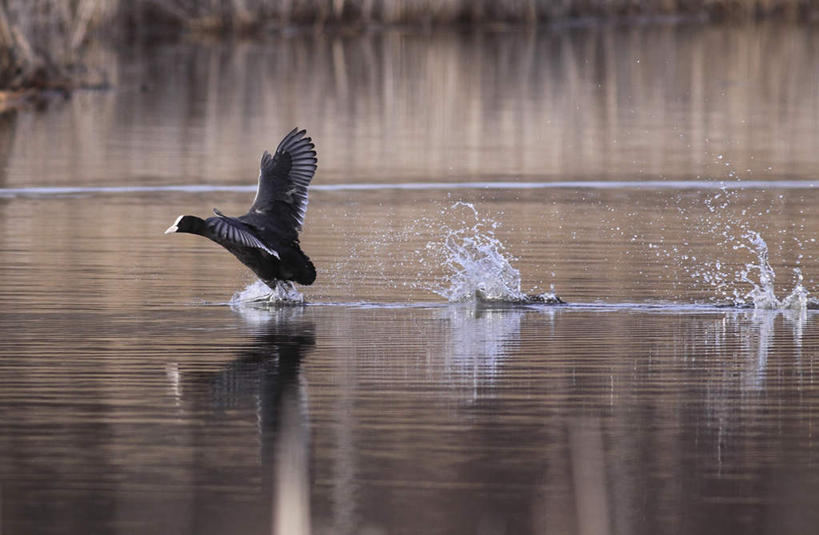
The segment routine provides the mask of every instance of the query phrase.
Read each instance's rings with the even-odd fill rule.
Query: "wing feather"
[[[260,249],[277,258],[280,258],[277,252],[263,243],[260,239],[253,235],[250,231],[246,229],[243,223],[233,218],[218,214],[218,216],[209,218],[205,220],[207,226],[211,231],[220,241],[247,247]]]
[[[279,229],[295,235],[302,227],[308,201],[308,188],[317,168],[317,161],[315,147],[310,137],[306,137],[306,131],[295,128],[282,139],[273,155],[265,151],[261,158],[258,191],[248,214],[273,215],[289,228]]]

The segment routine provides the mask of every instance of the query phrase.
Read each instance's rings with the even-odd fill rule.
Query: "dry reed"
[[[13,89],[30,87],[47,88],[66,84],[72,77],[72,68],[78,64],[77,54],[91,30],[112,20],[118,11],[114,3],[103,0],[61,0],[11,1],[0,2],[0,87]]]

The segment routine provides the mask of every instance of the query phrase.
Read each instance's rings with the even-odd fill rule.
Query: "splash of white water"
[[[517,259],[506,253],[504,246],[494,233],[500,223],[488,218],[481,218],[472,203],[458,202],[445,211],[445,215],[456,216],[459,220],[454,227],[443,226],[443,240],[430,242],[426,246],[427,251],[439,258],[448,273],[444,278],[425,288],[452,302],[462,302],[474,300],[487,303],[498,303],[521,304],[532,303],[557,304],[562,302],[554,293],[528,294],[521,291],[521,278],[519,270],[510,264]]]
[[[300,305],[305,303],[304,295],[298,291],[292,283],[288,282],[279,282],[272,289],[261,280],[257,280],[242,290],[235,293],[230,301],[230,306],[260,306],[264,307],[271,306],[281,306]]]
[[[784,195],[770,196],[743,194],[741,173],[720,154],[717,159],[727,167],[729,182],[721,182],[719,188],[704,199],[706,212],[702,215],[700,202],[690,207],[678,203],[677,210],[685,221],[695,220],[700,223],[689,228],[694,238],[686,237],[680,244],[666,250],[660,245],[649,244],[658,257],[664,255],[678,264],[680,268],[695,279],[712,287],[714,300],[727,299],[733,306],[766,310],[791,310],[802,311],[819,306],[816,299],[809,298],[803,280],[801,265],[805,257],[804,244],[816,242],[801,237],[806,231],[805,222],[796,220],[791,226],[791,237],[798,246],[793,268],[794,286],[784,298],[780,299],[775,293],[775,272],[770,261],[769,247],[762,235],[771,234],[764,218],[784,200]],[[722,253],[716,258],[707,258],[707,253],[694,250],[692,242],[714,243]],[[726,257],[725,253],[730,250],[751,253],[751,261],[739,261],[732,256]],[[785,242],[781,242],[775,258],[782,261],[786,250]],[[779,230],[779,236],[788,231]]]
[[[797,279],[793,289],[786,297],[780,300],[774,293],[774,287],[775,273],[769,262],[768,245],[759,233],[755,231],[748,231],[742,236],[747,242],[734,245],[734,249],[746,249],[755,254],[757,259],[757,263],[748,263],[740,273],[741,280],[751,285],[752,289],[744,296],[736,296],[739,303],[746,303],[749,299],[755,309],[782,310],[806,310],[808,302],[808,293],[803,286],[803,277],[800,268],[794,268],[794,273]]]

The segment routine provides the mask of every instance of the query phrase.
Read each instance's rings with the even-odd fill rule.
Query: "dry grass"
[[[14,0],[0,3],[0,86],[11,89],[35,86],[49,86],[71,77],[69,71],[77,62],[77,53],[92,29],[112,20],[117,10],[114,3],[103,0]]]

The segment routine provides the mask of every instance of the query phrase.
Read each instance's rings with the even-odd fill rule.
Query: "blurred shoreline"
[[[631,26],[661,23],[698,23],[776,19],[811,24],[819,23],[819,6],[807,0],[652,0],[641,2],[626,0],[480,0],[317,0],[138,0],[127,2],[120,0],[11,0],[0,4],[0,110],[28,105],[47,107],[49,97],[67,97],[77,88],[105,88],[109,86],[107,73],[93,68],[87,60],[87,50],[101,41],[117,45],[194,35],[217,39],[299,32],[358,33],[400,27],[430,31],[438,28],[483,29],[612,24]]]

